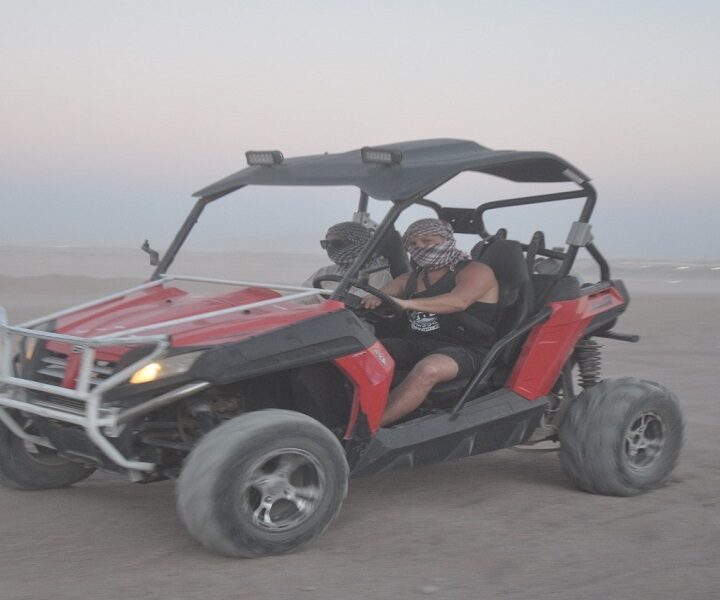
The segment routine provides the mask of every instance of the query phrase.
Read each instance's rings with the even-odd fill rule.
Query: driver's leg
[[[452,357],[442,354],[430,354],[418,362],[403,381],[389,394],[387,407],[381,421],[381,427],[392,423],[416,409],[424,400],[432,388],[438,383],[454,379],[459,374],[459,365]]]

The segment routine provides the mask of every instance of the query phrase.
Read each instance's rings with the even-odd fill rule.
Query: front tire
[[[288,553],[301,547],[322,533],[336,517],[347,492],[349,471],[343,449],[335,436],[317,421],[305,415],[290,411],[271,409],[242,415],[227,422],[203,437],[189,456],[179,478],[177,488],[177,504],[180,517],[190,534],[211,550],[233,557],[255,557]]]
[[[565,473],[579,488],[592,493],[622,496],[634,495],[659,487],[666,481],[677,462],[683,442],[683,422],[677,399],[674,394],[659,384],[634,378],[624,378],[615,380],[604,380],[585,391],[571,404],[560,428],[560,460]]]
[[[21,490],[35,490],[61,488],[69,486],[87,478],[95,471],[95,467],[70,460],[60,456],[54,451],[47,448],[30,444],[13,433],[0,421],[0,483],[9,488]]]

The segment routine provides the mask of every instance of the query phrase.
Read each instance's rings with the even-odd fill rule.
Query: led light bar
[[[248,151],[245,153],[248,166],[270,166],[282,164],[284,159],[282,152],[275,150],[271,151]]]
[[[570,169],[565,169],[562,174],[570,180],[579,185],[581,185],[584,183],[584,179],[577,173]]]
[[[362,161],[366,163],[387,165],[387,166],[400,164],[402,160],[402,152],[398,150],[394,150],[368,147],[363,147],[361,150]]]

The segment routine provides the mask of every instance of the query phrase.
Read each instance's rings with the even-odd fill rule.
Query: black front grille
[[[80,415],[84,415],[86,412],[86,404],[84,401],[56,395],[35,398],[31,399],[32,404],[75,414]]]
[[[37,380],[46,383],[54,385],[60,385],[64,377],[68,362],[68,357],[62,354],[53,352],[48,352],[40,358],[40,364],[36,374],[38,375]],[[113,364],[108,361],[96,360],[90,375],[90,387],[91,389],[106,379],[115,372]]]

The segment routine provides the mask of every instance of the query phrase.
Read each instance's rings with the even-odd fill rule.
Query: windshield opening
[[[353,187],[275,187],[251,186],[209,203],[193,228],[167,273],[226,279],[300,285],[316,270],[331,263],[327,250],[322,248],[320,242],[325,239],[329,227],[338,223],[352,221],[358,209],[360,191]],[[392,204],[369,199],[368,210],[373,223],[379,223]]]

